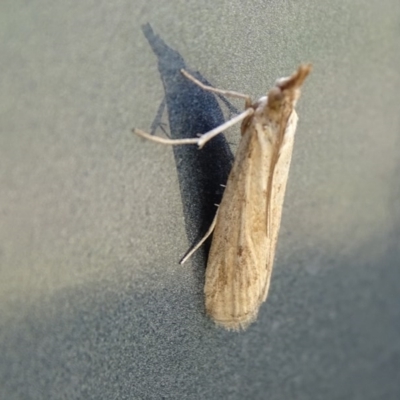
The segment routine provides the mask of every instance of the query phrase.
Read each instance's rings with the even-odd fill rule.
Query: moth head
[[[312,64],[301,64],[296,71],[291,76],[278,79],[275,84],[275,85],[270,91],[268,95],[268,106],[274,109],[279,109],[285,103],[290,103],[294,107],[297,101],[300,96],[300,89],[312,69]]]
[[[268,96],[268,107],[273,110],[279,110],[282,104],[284,97],[282,92],[281,89],[275,86],[269,91]]]

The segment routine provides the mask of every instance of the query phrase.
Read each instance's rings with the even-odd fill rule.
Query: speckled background
[[[2,0],[0,4],[0,399],[307,399],[398,400],[400,396],[400,142],[400,4],[397,0],[279,1],[265,0],[179,1],[97,1]],[[204,275],[204,251],[183,267],[177,263],[197,233],[195,220],[189,219],[178,172],[187,171],[187,164],[177,165],[172,149],[133,137],[129,130],[134,126],[149,129],[164,93],[156,58],[140,27],[148,22],[164,41],[215,86],[262,96],[278,77],[291,73],[301,61],[311,61],[315,66],[298,106],[300,118],[269,301],[262,306],[258,321],[242,334],[219,330],[204,315],[202,291]],[[235,127],[226,136],[234,152],[240,135]]]

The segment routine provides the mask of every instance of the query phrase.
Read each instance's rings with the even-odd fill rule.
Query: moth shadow
[[[222,185],[226,183],[234,158],[228,143],[222,133],[206,144],[201,151],[196,145],[173,146],[175,160],[184,212],[186,232],[189,242],[193,245],[205,234],[213,220],[224,189]],[[181,69],[185,69],[202,82],[208,83],[200,73],[191,71],[187,67],[183,58],[179,53],[168,46],[152,29],[150,24],[145,24],[142,30],[158,60],[158,67],[165,93],[165,97],[151,129],[153,130],[160,124],[164,103],[167,108],[170,132],[170,138],[193,138],[214,128],[225,122],[224,115],[214,94],[203,90],[182,75]],[[207,241],[203,249],[203,260],[209,248]],[[196,264],[199,257],[195,257]]]

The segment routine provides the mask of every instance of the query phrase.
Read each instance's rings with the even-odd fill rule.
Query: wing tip
[[[239,316],[232,316],[224,317],[213,315],[208,311],[207,313],[217,326],[221,327],[229,331],[237,331],[235,332],[245,331],[257,318],[258,310],[255,312],[246,314]]]

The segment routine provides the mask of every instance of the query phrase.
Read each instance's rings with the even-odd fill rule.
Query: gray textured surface
[[[23,1],[1,1],[0,8],[0,395],[1,399],[161,399],[361,399],[400,399],[400,291],[399,130],[400,53],[399,44],[400,4],[398,0],[364,1],[181,1]],[[139,27],[146,22],[195,69],[217,86],[249,93],[256,97],[262,95],[276,78],[291,72],[300,61],[313,61],[314,69],[299,105],[300,120],[270,297],[260,311],[259,321],[242,334],[228,333],[214,327],[203,315],[202,283],[204,271],[201,253],[192,264],[181,266],[176,263],[189,245],[172,149],[136,139],[128,132],[132,126],[148,128],[164,95],[155,57]],[[229,140],[237,144],[238,130],[233,129]]]

